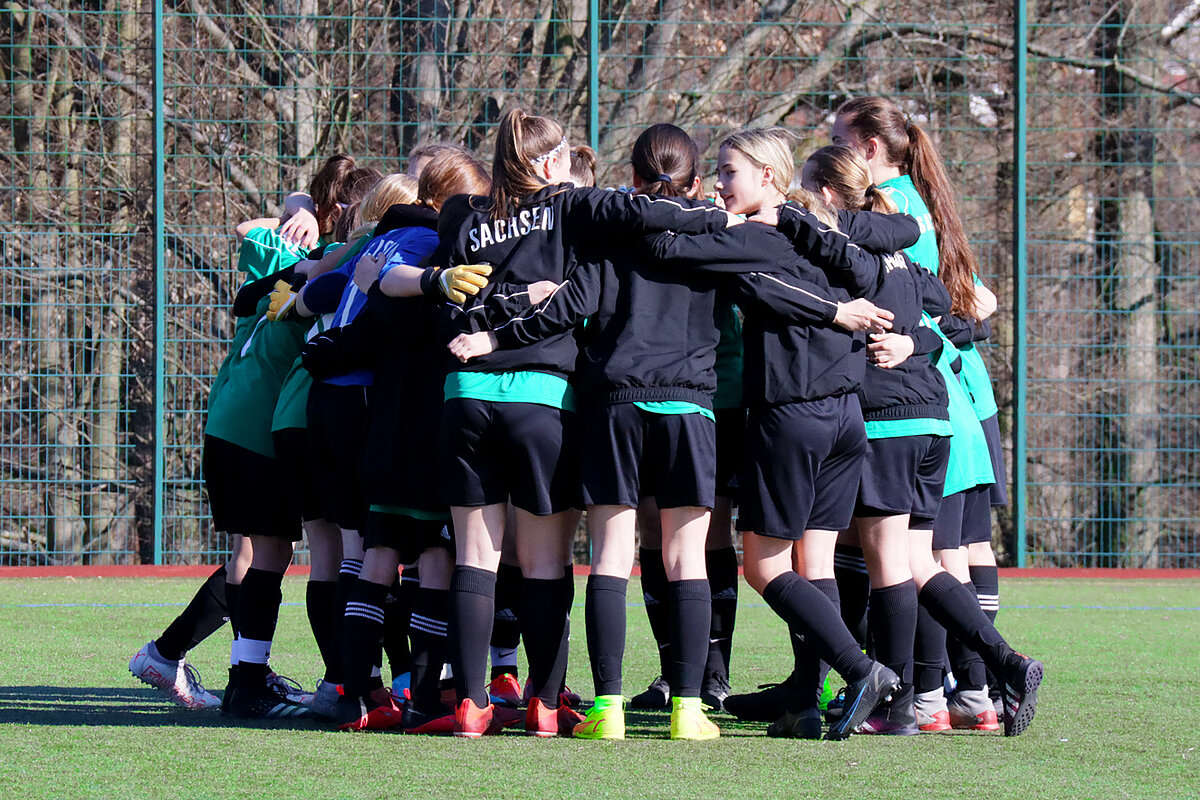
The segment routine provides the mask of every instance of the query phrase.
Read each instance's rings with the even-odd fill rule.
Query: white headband
[[[568,144],[567,140],[564,136],[560,142],[555,147],[543,154],[530,160],[531,165],[536,168],[546,161],[557,158],[561,152]]]

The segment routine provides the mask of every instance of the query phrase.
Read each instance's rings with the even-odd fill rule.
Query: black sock
[[[684,697],[699,697],[708,650],[708,635],[711,625],[711,589],[707,579],[670,581],[670,633],[673,655],[673,672],[669,679],[673,696]]]
[[[923,604],[918,607],[916,634],[914,645],[914,671],[913,682],[916,693],[922,693],[943,689],[944,665],[947,657],[946,650],[947,637],[945,628],[933,619]]]
[[[238,611],[240,596],[240,584],[229,583],[227,575],[224,592],[227,612],[232,631],[232,638],[236,639],[239,635],[238,618]]]
[[[837,609],[820,589],[793,572],[785,572],[770,582],[763,592],[763,597],[770,607],[792,627],[803,635],[809,646],[822,658],[827,661],[849,682],[865,677],[869,673],[872,662],[865,656],[840,618]]]
[[[333,663],[326,662],[326,679],[332,683],[342,684],[344,678],[341,657],[343,650],[343,620],[347,601],[352,588],[362,568],[362,559],[343,559],[340,565],[335,587],[334,602],[328,610],[333,633],[332,641]]]
[[[731,644],[736,618],[738,591],[738,566],[736,550],[730,547],[706,551],[706,569],[711,591],[711,624],[706,672],[720,672],[728,676],[731,652]]]
[[[662,557],[662,550],[642,547],[639,551],[639,564],[641,572],[641,583],[646,611],[652,633],[658,647],[660,664],[660,675],[669,682],[672,660],[667,604],[668,598],[668,583]]]
[[[383,650],[386,656],[393,677],[411,671],[410,620],[419,584],[411,579],[405,581],[398,577],[385,597],[384,612]]]
[[[565,676],[566,666],[564,642],[569,633],[568,620],[573,594],[573,578],[533,579],[526,577],[523,581],[522,603],[519,612],[522,634],[529,666],[529,675],[533,693],[549,708],[557,707],[559,694]]]
[[[998,614],[999,600],[998,568],[994,565],[969,566],[970,578],[976,589],[977,598],[984,613],[993,624]],[[986,678],[993,696],[999,696],[1000,689],[997,681],[990,670],[986,670]]]
[[[870,584],[863,552],[860,548],[840,544],[835,546],[834,563],[834,572],[839,592],[841,615],[845,624],[862,648],[866,649],[868,636],[867,627],[867,612]]]
[[[1012,649],[982,612],[973,594],[948,572],[938,572],[924,585],[919,594],[920,602],[928,609],[932,617],[945,627],[949,634],[957,637],[969,647],[981,656],[989,668],[998,675],[1004,673],[1006,665],[1015,657]]]
[[[987,683],[987,671],[980,656],[976,653],[956,636],[947,636],[946,643],[946,653],[958,687],[967,690],[978,690],[984,688]],[[975,587],[970,583],[962,584],[971,596],[975,598]]]
[[[911,579],[899,584],[872,590],[869,599],[868,622],[876,647],[876,659],[890,668],[900,677],[902,684],[911,685],[913,681],[914,642],[916,633],[918,604],[915,584]]]
[[[226,600],[226,565],[221,565],[208,578],[197,591],[183,612],[172,622],[155,642],[156,648],[162,657],[174,661],[180,660],[186,652],[205,639],[223,625],[229,615]]]
[[[574,570],[573,565],[565,565],[564,570],[564,576],[559,588],[563,594],[562,600],[565,611],[564,632],[560,642],[559,651],[555,663],[554,674],[561,676],[559,680],[560,693],[566,689],[565,679],[570,649],[571,615],[575,594]]]
[[[390,587],[358,578],[350,591],[343,619],[341,663],[343,668],[344,694],[347,698],[367,699],[369,694],[376,686],[373,678],[373,670],[381,660],[385,618],[384,606]]]
[[[490,647],[514,652],[520,644],[521,632],[518,611],[520,607],[523,584],[523,578],[520,567],[501,563],[497,573],[495,616],[490,644]],[[491,679],[507,673],[516,675],[516,666],[492,664]]]
[[[990,621],[994,622],[998,614],[999,602],[998,568],[992,564],[985,566],[969,566],[969,573],[971,581],[975,588],[980,606]]]
[[[494,596],[497,575],[487,570],[466,566],[456,566],[452,574],[449,601],[450,659],[454,674],[453,678],[458,700],[471,699],[480,709],[489,702],[485,687],[485,679],[488,650],[494,616]]]
[[[626,596],[628,580],[613,576],[591,575],[587,583],[585,599],[586,638],[596,696],[621,694],[622,686],[621,672],[626,636]]]
[[[821,659],[807,643],[803,634],[788,627],[793,650],[794,670],[791,681],[796,690],[786,710],[793,712],[797,712],[817,706],[822,685],[829,668],[828,663]],[[835,579],[817,579],[808,581],[823,594],[836,609],[839,603],[839,591]]]
[[[323,679],[333,682],[330,675],[330,665],[340,663],[340,656],[334,649],[337,639],[330,610],[335,603],[336,581],[317,581],[309,580],[306,589],[306,609],[309,622],[326,670]]]
[[[282,574],[250,567],[241,584],[238,613],[239,636],[243,643],[272,643],[275,632],[282,595],[281,590]],[[253,684],[265,679],[268,671],[269,649],[255,659],[249,661],[244,656],[239,659],[240,678]]]
[[[424,713],[435,714],[441,710],[439,683],[442,666],[446,659],[449,644],[447,635],[450,591],[422,588],[418,590],[410,626],[412,641],[412,664],[411,693],[414,708]]]

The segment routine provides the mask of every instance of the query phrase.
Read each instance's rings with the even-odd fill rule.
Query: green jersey
[[[300,350],[307,322],[284,321],[272,322],[266,319],[265,314],[271,299],[267,296],[260,300],[249,334],[241,346],[234,349],[227,360],[223,390],[211,396],[205,433],[266,456],[273,457],[272,421],[281,386]]]

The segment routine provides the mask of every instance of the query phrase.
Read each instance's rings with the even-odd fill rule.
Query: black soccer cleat
[[[728,677],[723,671],[713,670],[706,674],[701,687],[700,696],[702,703],[715,711],[721,711],[725,700],[731,695]]]
[[[773,722],[781,718],[794,700],[798,699],[798,691],[795,685],[794,673],[781,683],[760,685],[758,692],[730,695],[726,697],[723,703],[724,710],[742,721],[761,722]]]
[[[831,724],[825,738],[831,740],[841,740],[846,738],[882,703],[900,688],[901,682],[899,677],[889,668],[878,662],[873,662],[869,673],[864,677],[851,683],[846,690],[846,701],[842,717]]]
[[[816,740],[821,738],[822,730],[821,712],[814,707],[796,712],[785,712],[781,718],[771,723],[767,729],[767,736],[774,738],[786,738]]]
[[[664,677],[660,675],[654,679],[645,691],[633,697],[629,703],[629,708],[644,710],[666,710],[670,705],[671,694],[669,684]]]
[[[260,686],[235,686],[231,692],[226,715],[240,719],[294,719],[310,717],[311,712],[308,707],[288,699],[265,685]]]
[[[1021,661],[1004,677],[1003,696],[1004,707],[1003,720],[1005,736],[1017,736],[1024,732],[1029,726],[1035,714],[1037,702],[1037,693],[1044,676],[1044,666],[1040,661],[1015,654]]]

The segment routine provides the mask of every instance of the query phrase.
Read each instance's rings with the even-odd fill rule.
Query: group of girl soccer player
[[[842,739],[854,733],[900,735],[953,729],[1024,731],[1034,715],[1043,664],[1014,651],[992,624],[999,604],[990,509],[1006,502],[995,399],[977,343],[987,338],[997,298],[982,285],[938,154],[928,135],[889,100],[860,97],[838,109],[831,138],[795,171],[795,138],[781,128],[739,130],[720,141],[714,194],[704,195],[699,147],[680,127],[658,123],[640,133],[629,156],[630,189],[595,189],[596,155],[571,146],[560,122],[513,109],[500,120],[491,170],[457,146],[428,144],[410,154],[409,174],[382,175],[341,155],[328,160],[305,192],[288,197],[283,218],[243,222],[237,267],[247,275],[234,303],[236,333],[212,388],[202,464],[215,527],[231,536],[234,551],[177,619],[129,662],[132,673],[187,708],[217,707],[237,719],[317,717],[338,728],[479,737],[515,727],[535,736],[624,739],[623,665],[628,583],[637,557],[662,673],[629,705],[670,711],[670,738],[702,741],[720,736],[705,709],[764,722],[771,737]],[[732,523],[735,506],[745,580],[788,625],[795,664],[789,677],[756,693],[730,694],[729,669],[739,578]],[[311,694],[269,668],[283,575],[302,537],[312,558],[305,605],[326,672]],[[584,509],[592,553],[583,608],[595,699],[588,708],[565,684],[573,581],[572,544]],[[220,699],[204,689],[184,654],[229,619],[233,632],[228,687]],[[524,687],[515,676],[520,641],[529,667]],[[383,684],[385,653],[395,679]]]

